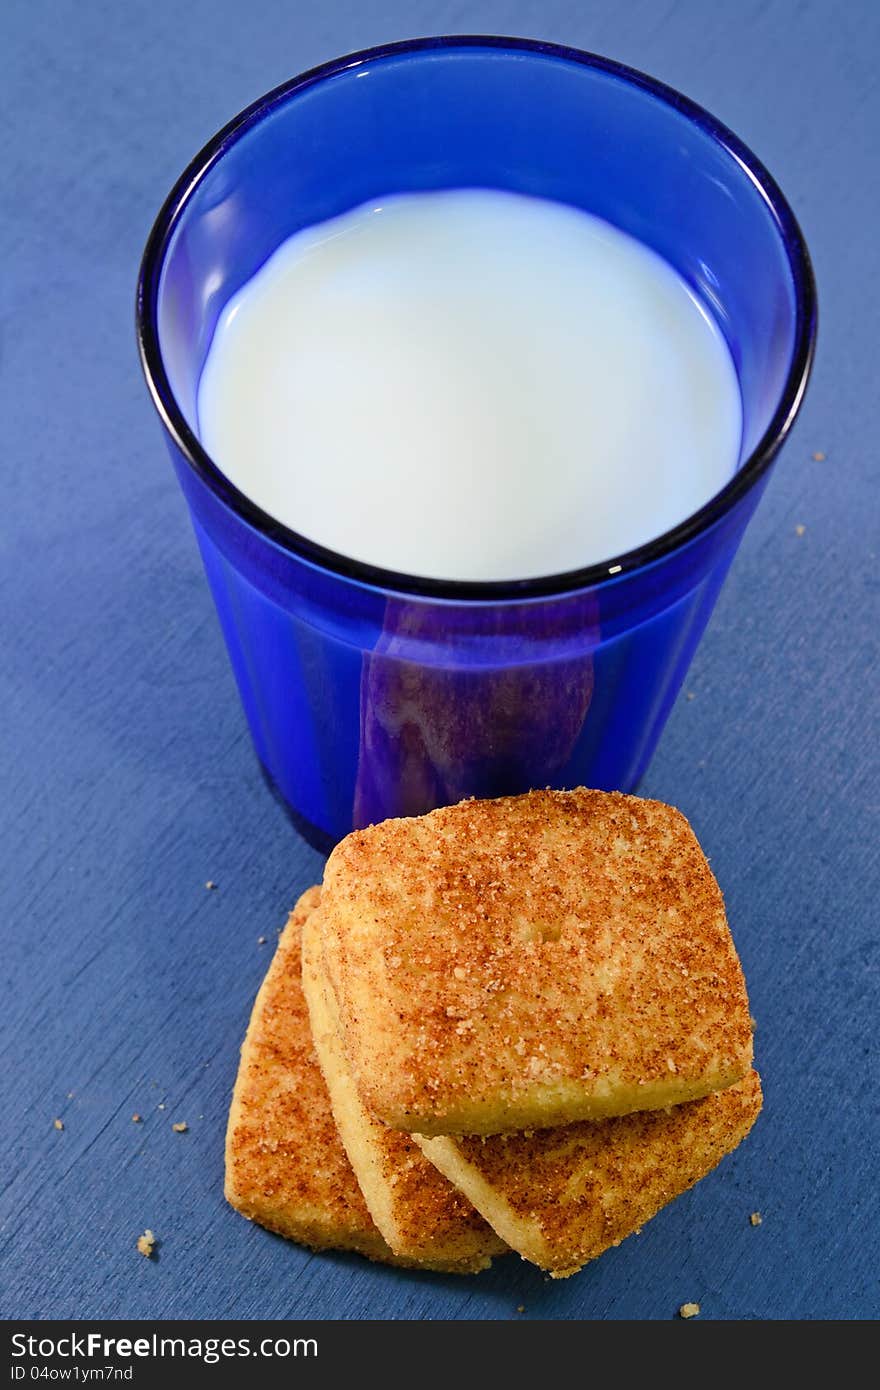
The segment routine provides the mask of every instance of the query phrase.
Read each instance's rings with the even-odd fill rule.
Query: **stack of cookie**
[[[618,794],[579,790],[463,803],[416,818],[388,821],[348,836],[328,859],[323,885],[304,893],[290,919],[254,1008],[243,1050],[227,1133],[226,1195],[243,1215],[311,1247],[352,1249],[393,1264],[475,1273],[510,1249],[557,1277],[565,1277],[629,1234],[708,1172],[747,1135],[761,1107],[760,1082],[752,1067],[752,1029],[744,980],[714,877],[685,818],[668,805]]]

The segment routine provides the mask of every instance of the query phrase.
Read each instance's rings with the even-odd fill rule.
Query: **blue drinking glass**
[[[744,145],[703,109],[644,75],[593,55],[550,44],[508,38],[455,36],[399,43],[347,56],[299,76],[252,105],[210,142],[176,183],[149,237],[138,284],[137,323],[143,366],[189,509],[259,760],[304,834],[324,849],[353,829],[390,816],[417,814],[467,796],[490,797],[545,786],[632,790],[643,776],[743,532],[803,397],[813,353],[816,321],[815,289],[807,252],[794,216],[772,178]],[[654,249],[675,268],[714,316],[726,336],[740,380],[744,426],[740,467],[728,485],[686,521],[638,549],[578,571],[518,582],[446,582],[389,572],[326,550],[267,515],[226,480],[199,442],[197,388],[214,329],[225,304],[291,233],[392,193],[466,187],[494,188],[553,199],[600,216]]]

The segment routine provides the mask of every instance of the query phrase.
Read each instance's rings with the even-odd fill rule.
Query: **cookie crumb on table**
[[[695,1302],[689,1302],[681,1305],[679,1309],[679,1316],[683,1319],[689,1319],[700,1315],[700,1305]]]
[[[261,935],[257,939],[257,944],[261,945],[266,944],[267,938]]]
[[[156,1244],[156,1239],[153,1233],[148,1227],[141,1236],[139,1236],[136,1243],[137,1249],[144,1257],[149,1258],[153,1255]]]
[[[520,1314],[524,1313],[525,1309],[525,1305],[519,1305],[518,1304],[516,1312]]]
[[[799,524],[795,526],[795,532],[798,537],[801,537],[805,534],[806,528],[803,524]]]
[[[63,1121],[59,1118],[55,1118],[53,1122],[55,1130],[61,1131],[64,1129],[64,1125]]]
[[[172,1130],[177,1133],[183,1133],[187,1132],[188,1128],[187,1122],[178,1122],[172,1124]]]
[[[826,457],[825,452],[821,451],[815,451],[812,456],[814,461],[819,462],[825,461]]]
[[[138,1112],[132,1113],[131,1119],[132,1123],[142,1123],[142,1116]]]
[[[210,891],[217,889],[217,883],[210,879],[205,882],[205,888]]]
[[[756,1211],[751,1213],[750,1218],[750,1223],[754,1228],[762,1224],[762,1216],[760,1212]]]

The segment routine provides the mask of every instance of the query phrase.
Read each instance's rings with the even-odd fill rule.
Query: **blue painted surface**
[[[862,1317],[878,1315],[877,1100],[878,542],[876,326],[880,313],[876,249],[877,5],[688,2],[388,3],[131,5],[59,3],[9,6],[3,20],[0,114],[6,130],[0,248],[4,268],[0,384],[3,423],[2,789],[0,824],[4,1082],[0,1252],[6,1316],[513,1318],[665,1318],[694,1298],[707,1318]],[[311,1256],[245,1223],[222,1203],[222,1134],[239,1042],[275,931],[297,893],[321,874],[321,858],[295,836],[261,781],[182,500],[141,380],[132,337],[132,296],[138,257],[157,206],[186,160],[232,113],[295,72],[355,47],[441,30],[517,32],[584,46],[650,71],[713,110],[752,146],[782,184],[811,246],[821,295],[820,350],[805,410],[743,543],[642,790],[680,805],[696,826],[722,885],[750,987],[767,1106],[752,1137],[716,1174],[578,1277],[557,1285],[513,1259],[467,1281],[386,1271],[351,1257]],[[155,1261],[137,1256],[133,1241],[149,1225],[161,1240]]]

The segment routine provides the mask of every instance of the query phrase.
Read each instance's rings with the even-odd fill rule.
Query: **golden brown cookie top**
[[[351,834],[335,849],[326,866],[322,901],[325,965],[338,1002],[343,1040],[355,1080],[366,1102],[387,1124],[419,1133],[489,1133],[554,1125],[679,1103],[731,1085],[747,1074],[752,1058],[751,1026],[743,976],[725,917],[722,896],[693,832],[681,812],[656,801],[583,789],[567,792],[540,791],[493,801],[467,801],[417,818],[393,820]]]
[[[445,1175],[478,1203],[482,1213],[520,1254],[558,1277],[567,1276],[637,1230],[663,1206],[699,1181],[742,1141],[754,1123],[763,1104],[758,1073],[752,1070],[743,1080],[722,1091],[678,1106],[532,1132],[491,1136],[420,1138],[419,1144]]]
[[[333,1122],[326,1087],[315,1056],[301,981],[300,946],[302,924],[320,900],[320,889],[314,886],[301,897],[289,919],[255,1005],[242,1053],[228,1124],[226,1148],[226,1194],[229,1201],[245,1215],[282,1234],[315,1247],[353,1248],[381,1258],[387,1250],[371,1219]]]

